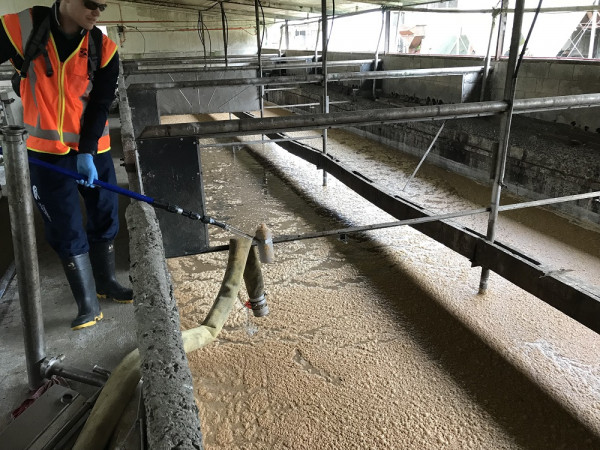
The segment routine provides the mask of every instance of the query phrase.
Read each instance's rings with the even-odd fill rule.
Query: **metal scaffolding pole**
[[[133,75],[150,75],[170,73],[174,72],[179,73],[197,73],[199,68],[204,72],[223,72],[223,67],[212,67],[205,69],[203,64],[188,64],[183,67],[179,66],[179,62],[172,64],[166,64],[147,69],[134,69],[129,68],[125,70],[125,75],[129,77]],[[263,72],[274,70],[291,69],[308,69],[321,67],[322,63],[318,62],[290,63],[285,63],[274,64],[270,62],[261,64]],[[356,66],[373,63],[373,59],[353,59],[345,61],[327,61],[327,67]],[[233,66],[229,65],[228,72],[240,71],[258,68],[258,64],[248,63],[247,65]],[[12,74],[7,72],[8,80]]]
[[[21,308],[26,364],[30,389],[35,390],[43,384],[41,365],[45,357],[44,327],[41,303],[41,298],[37,252],[33,210],[26,144],[26,132],[24,128],[15,125],[2,127],[2,138],[6,171],[9,209],[18,285],[18,291]]]
[[[257,40],[258,71],[258,77],[261,78],[263,77],[262,65],[262,61],[261,57],[262,53],[262,43],[260,23],[259,12],[259,0],[255,0],[255,16],[256,20]],[[261,83],[259,91],[259,100],[260,114],[261,118],[264,117],[264,85]]]
[[[502,0],[500,18],[498,30],[498,36],[497,43],[496,47],[495,60],[498,60],[502,57],[506,32],[507,14],[509,0]]]
[[[381,24],[380,33],[378,39],[374,57],[373,71],[377,71],[378,67],[379,57],[379,51],[381,40],[382,35],[385,28],[385,22],[386,14],[384,10],[382,10],[381,15],[381,20],[382,20]],[[375,101],[377,99],[376,92],[376,80],[373,80],[372,91],[372,97]]]
[[[413,78],[429,76],[439,76],[462,75],[483,72],[484,66],[469,66],[468,67],[438,68],[398,70],[381,71],[328,73],[325,76],[321,74],[314,74],[282,76],[263,78],[238,78],[203,80],[194,80],[169,82],[131,83],[127,90],[152,90],[192,88],[255,85],[281,85],[305,83],[322,83],[326,77],[328,81],[346,81],[355,80],[401,78]],[[325,73],[328,68],[322,62],[321,67],[325,67]]]
[[[327,0],[321,0],[322,18],[322,75],[323,89],[322,110],[324,114],[329,113],[328,78],[327,66],[328,50],[328,33],[327,4]],[[324,128],[322,132],[322,150],[324,154],[327,154],[328,129]],[[327,172],[323,169],[323,186],[327,186]]]
[[[489,116],[505,112],[509,105],[504,101],[489,101],[485,102],[462,103],[412,107],[338,112],[334,113],[275,117],[208,122],[150,126],[146,128],[141,137],[146,138],[156,138],[174,136],[182,137],[187,136],[216,137],[264,134],[276,131],[300,131],[324,128],[338,128],[367,125],[465,118]],[[600,93],[552,97],[535,98],[515,100],[513,106],[513,113],[528,113],[555,110],[594,107],[600,106]]]
[[[597,14],[599,14],[595,11],[591,11],[591,32],[588,51],[588,59],[592,59],[594,58],[595,48],[595,42],[597,26]]]
[[[225,65],[227,68],[229,63],[228,60],[228,28],[225,10],[222,2],[220,2],[221,11],[222,31],[223,42]]]
[[[495,170],[495,176],[492,188],[491,209],[488,222],[487,237],[489,241],[493,243],[495,239],[498,210],[504,178],[508,153],[511,127],[514,105],[517,77],[516,71],[523,18],[523,12],[525,0],[517,0],[515,9],[510,50],[509,55],[504,92],[504,101],[508,104],[508,109],[503,113],[500,134],[500,139],[498,153]],[[479,289],[479,293],[482,294],[486,293],[488,283],[490,270],[486,267],[482,267]]]
[[[487,84],[487,80],[489,75],[489,71],[491,55],[491,49],[495,27],[496,21],[496,14],[492,14],[492,19],[488,44],[485,60],[482,78],[482,83],[480,95],[480,101],[484,101],[485,96],[485,92]]]
[[[407,181],[401,191],[405,191],[408,186],[412,180],[416,175],[419,169],[425,160],[431,150],[435,144],[438,138],[445,126],[446,121],[444,121],[435,136],[430,145],[422,157],[420,161],[415,169]]]

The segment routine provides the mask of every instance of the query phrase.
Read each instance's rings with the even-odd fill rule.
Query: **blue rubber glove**
[[[98,173],[93,161],[93,155],[85,153],[81,153],[77,155],[77,170],[79,174],[83,175],[86,179],[78,180],[77,182],[87,187],[94,188],[93,181],[98,178]]]

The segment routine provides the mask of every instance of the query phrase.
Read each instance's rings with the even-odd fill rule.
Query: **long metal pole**
[[[496,19],[496,14],[492,14],[492,19],[490,33],[486,55],[485,60],[483,73],[482,78],[482,83],[480,95],[480,101],[484,101],[486,87],[489,74],[490,61],[491,57],[491,49],[495,27]]]
[[[498,60],[502,57],[503,51],[506,32],[507,12],[509,0],[502,0],[500,18],[498,30],[498,36],[496,50],[495,59]]]
[[[147,127],[142,135],[143,138],[178,137],[188,136],[215,137],[247,135],[278,131],[298,131],[319,129],[324,127],[335,128],[380,124],[438,120],[490,116],[504,112],[509,108],[505,101],[495,101],[449,104],[428,106],[337,112],[327,114],[295,115],[276,117],[195,123],[186,123],[164,126],[160,125]],[[600,106],[600,93],[537,98],[514,100],[514,114],[566,109],[596,107]]]
[[[26,132],[24,128],[17,126],[7,126],[2,128],[2,137],[6,172],[10,219],[18,284],[18,288],[22,319],[26,362],[29,386],[33,391],[42,385],[41,364],[45,357],[44,327],[42,311],[37,252],[32,201],[26,144]]]
[[[323,87],[322,112],[325,114],[329,113],[328,81],[327,63],[328,53],[328,30],[327,7],[327,0],[321,0],[322,20],[322,65]],[[328,131],[325,127],[323,130],[322,149],[323,153],[327,155]],[[327,172],[323,169],[323,186],[327,186]]]
[[[470,66],[466,67],[435,68],[360,72],[340,72],[328,74],[324,77],[320,74],[292,75],[263,78],[238,78],[218,79],[158,82],[148,83],[131,83],[127,91],[173,89],[207,87],[239,86],[254,85],[281,85],[305,83],[318,83],[323,82],[325,78],[329,81],[339,81],[398,78],[412,78],[428,76],[438,76],[461,75],[473,73],[479,73],[483,71],[484,66]],[[281,69],[286,69],[285,65],[281,65]]]
[[[386,15],[384,10],[382,10],[382,19],[380,31],[375,51],[373,67],[373,71],[377,71],[378,69],[379,55],[379,51],[381,40],[382,35],[385,28],[385,21]],[[372,98],[376,100],[376,81],[378,80],[373,80],[372,91]]]
[[[224,4],[220,3],[221,9],[222,31],[223,42],[224,52],[225,63],[225,67],[228,67],[229,64],[228,59],[228,29],[225,10],[223,5]]]
[[[410,177],[409,178],[402,189],[402,191],[405,191],[407,187],[414,177],[430,152],[442,131],[445,126],[446,121],[444,121],[439,129],[430,145],[422,157],[420,161]]]
[[[285,22],[285,33],[286,51],[286,56],[287,54],[287,53],[290,49],[289,27],[289,23],[287,19]]]
[[[591,32],[588,52],[588,56],[589,60],[594,58],[595,48],[595,41],[597,26],[597,14],[599,14],[595,11],[592,11],[591,14],[592,15],[591,20]]]
[[[259,11],[259,0],[255,0],[255,15],[256,21],[257,39],[258,71],[258,77],[261,78],[263,77],[262,64],[261,55],[262,57],[262,42],[260,22]],[[259,90],[259,95],[260,117],[264,117],[264,86],[265,85],[261,84]]]
[[[523,18],[524,0],[517,0],[516,2],[509,58],[507,65],[504,93],[504,100],[508,105],[508,110],[503,113],[502,119],[498,154],[495,171],[495,177],[492,189],[491,210],[488,221],[487,237],[490,242],[494,242],[496,231],[496,223],[498,215],[498,210],[505,173],[507,156],[508,156],[510,133],[514,106],[514,102],[517,78],[516,68],[518,57],[521,32]],[[479,293],[482,294],[486,293],[489,277],[489,269],[483,266],[480,280]]]

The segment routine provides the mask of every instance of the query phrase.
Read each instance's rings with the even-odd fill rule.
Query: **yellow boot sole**
[[[73,331],[89,327],[96,325],[97,321],[99,321],[103,319],[103,314],[101,311],[99,315],[94,317],[94,319],[79,325],[75,327],[71,327]]]

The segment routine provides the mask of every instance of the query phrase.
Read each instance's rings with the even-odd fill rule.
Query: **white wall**
[[[109,2],[108,7],[102,14],[98,24],[107,27],[109,36],[119,45],[119,52],[123,58],[191,55],[203,55],[204,51],[198,33],[197,12],[193,10],[181,10],[153,7],[123,2]],[[234,21],[230,18],[228,54],[256,54],[256,39],[255,20],[253,15],[244,21]],[[206,36],[206,50],[207,56],[212,49],[212,55],[223,55],[224,51],[222,26],[220,18],[211,18],[206,15],[205,20],[210,34],[211,50]],[[0,15],[17,12],[35,5],[51,6],[54,2],[50,0],[0,0]],[[119,33],[119,26],[124,31]]]

